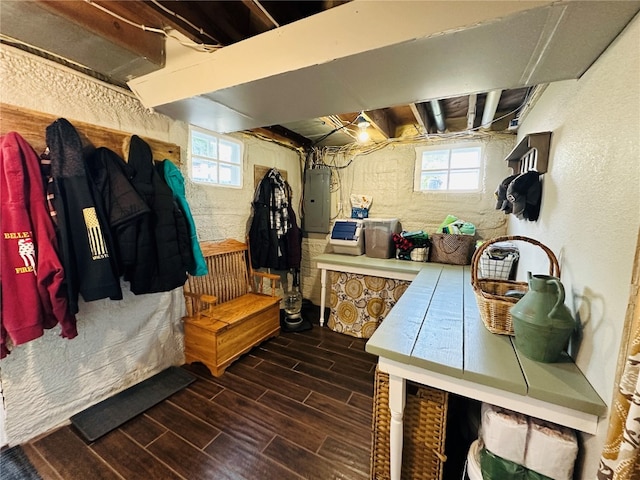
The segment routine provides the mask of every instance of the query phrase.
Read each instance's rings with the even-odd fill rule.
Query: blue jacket
[[[208,274],[208,269],[198,241],[195,224],[185,195],[184,178],[179,169],[170,160],[163,160],[160,165],[164,172],[164,178],[174,194],[174,198],[183,212],[187,221],[193,253],[193,264],[188,266],[187,272],[194,276],[200,276]]]

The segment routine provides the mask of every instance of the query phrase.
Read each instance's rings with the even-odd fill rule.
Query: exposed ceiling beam
[[[265,29],[265,31],[280,26],[278,22],[274,19],[265,7],[257,0],[242,0],[242,2],[249,10],[253,16],[256,21],[260,22]]]
[[[468,99],[469,105],[468,104],[467,123],[467,130],[472,130],[474,126],[476,115],[477,94],[473,94],[469,95]]]
[[[165,39],[162,33],[147,31],[122,21],[99,8],[107,3],[110,11],[137,24],[162,28],[163,23],[159,13],[140,3],[137,8],[130,9],[127,2],[108,2],[96,3],[59,1],[1,2],[2,16],[0,31],[5,36],[27,45],[64,59],[83,68],[99,72],[110,80],[123,83],[135,77],[158,70],[165,65]]]
[[[296,149],[302,147],[308,148],[312,146],[312,142],[307,138],[300,135],[279,125],[271,126],[253,129],[250,132],[256,133],[267,137]]]
[[[144,105],[170,116],[178,107],[185,113],[181,120],[194,121],[200,112],[193,114],[187,108],[194,97],[209,102],[209,108],[226,114],[215,117],[207,115],[208,127],[220,132],[249,129],[265,125],[288,124],[337,112],[361,111],[434,99],[445,99],[496,89],[521,88],[525,80],[533,84],[579,77],[607,45],[611,37],[638,7],[621,6],[602,26],[604,6],[592,7],[592,2],[469,2],[468,7],[454,12],[443,2],[372,2],[356,1],[303,19],[205,55],[182,50],[173,63],[169,57],[166,69],[127,82]],[[573,32],[594,24],[608,33],[584,38],[578,55],[571,40]],[[341,42],[317,42],[327,31],[341,32]],[[467,101],[459,116],[462,129],[466,125]],[[377,81],[355,82],[355,78],[373,78]],[[246,9],[240,2],[198,2],[203,3],[234,3]],[[390,15],[397,19],[391,27],[388,21]],[[515,42],[513,31],[521,32]],[[442,52],[456,52],[450,55],[436,54]],[[478,48],[464,48],[471,43]],[[381,34],[370,35],[371,30]]]
[[[430,134],[430,123],[426,105],[423,103],[411,103],[409,105],[418,125],[421,127],[422,133]]]
[[[420,98],[443,98],[445,91],[459,88],[447,80],[446,85],[436,84],[425,78],[424,63],[420,55],[428,55],[430,43],[444,41],[447,35],[435,35],[440,33],[457,31],[469,26],[481,24],[492,31],[505,29],[496,19],[530,10],[534,5],[543,6],[550,2],[470,2],[466,8],[454,13],[445,2],[356,2],[348,3],[243,41],[219,50],[206,57],[195,54],[181,56],[180,65],[173,69],[170,65],[160,74],[138,78],[128,84],[146,107],[153,107],[199,95],[207,95],[211,100],[222,103],[240,112],[247,112],[246,104],[254,100],[245,94],[247,89],[279,80],[287,80],[306,87],[295,92],[318,99],[323,95],[310,95],[310,88],[317,88],[316,84],[334,91],[330,97],[337,103],[349,104],[346,111],[358,110],[356,103],[371,109],[366,104],[374,98],[384,106],[415,101]],[[421,86],[420,91],[413,91],[414,98],[407,98],[403,91],[379,95],[382,87],[375,82],[362,85],[363,91],[346,103],[335,96],[343,90],[337,89],[344,80],[336,74],[350,75],[356,63],[363,74],[367,68],[380,70],[378,64],[369,60],[374,52],[384,58],[399,58],[405,54],[423,69],[413,75],[404,90],[412,88],[416,82]],[[328,31],[342,32],[341,42],[318,42]],[[325,112],[305,111],[298,118],[327,114],[336,107],[323,100]],[[244,104],[231,107],[229,95],[240,95]],[[469,28],[471,34],[463,35],[459,42],[474,41],[467,36],[483,29]],[[251,123],[264,123],[268,116],[276,116],[277,112],[269,107],[270,114]],[[235,2],[195,2],[206,4],[242,4]],[[281,92],[291,100],[292,91],[287,87]],[[397,18],[393,29],[388,22],[389,17]],[[307,76],[323,79],[314,83],[307,80]],[[278,92],[273,92],[268,100],[275,101]],[[508,84],[514,80],[502,77],[501,81]],[[474,90],[483,90],[483,85],[474,85]],[[467,58],[460,58],[461,64],[467,65]],[[294,121],[294,115],[281,121]],[[224,23],[224,18],[216,18],[217,23]],[[517,67],[511,67],[516,73],[520,77]],[[375,35],[370,35],[370,31],[380,31]]]
[[[100,6],[135,23],[149,27],[161,28],[163,22],[159,14],[143,3],[130,2],[134,5],[128,5],[129,2],[93,2],[94,4],[85,2],[51,1],[38,0],[34,3],[40,7],[75,23],[93,34],[98,35],[130,51],[145,57],[160,66],[164,65],[164,35],[146,31],[128,24],[111,15],[100,8]]]
[[[352,0],[324,0],[322,1],[323,9],[329,9],[342,4],[347,3]]]
[[[183,5],[176,2],[170,2],[166,5],[159,1],[155,1],[147,6],[147,2],[130,1],[125,3],[128,8],[136,8],[136,5],[142,4],[162,14],[163,26],[168,27],[181,33],[191,40],[197,43],[216,44],[222,44],[222,39],[215,36],[209,28],[204,28],[205,26],[209,27],[211,22],[208,22],[203,13],[197,5],[189,9],[185,9]]]
[[[249,21],[250,17],[250,10],[241,2],[222,2],[212,1],[190,2],[162,0],[158,2],[166,8],[184,18],[188,19],[198,27],[201,28],[223,45],[230,45],[246,38],[269,30],[258,23]],[[180,31],[184,33],[186,28],[192,34],[191,28],[185,27],[183,23],[177,23]],[[199,41],[205,41],[201,36]],[[122,3],[138,3],[138,2],[126,2]]]
[[[387,139],[395,137],[395,130],[397,125],[386,110],[381,109],[379,110],[372,110],[364,112],[365,116],[371,124],[371,126],[383,135]]]

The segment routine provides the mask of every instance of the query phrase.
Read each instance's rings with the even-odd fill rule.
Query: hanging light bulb
[[[357,135],[358,141],[363,142],[368,141],[370,137],[366,129],[371,125],[367,120],[362,111],[357,117],[355,122],[359,130]]]
[[[355,122],[359,129],[364,129],[369,128],[370,124],[362,111],[358,116]]]
[[[366,129],[360,129],[357,135],[358,141],[363,143],[369,140],[370,137]]]

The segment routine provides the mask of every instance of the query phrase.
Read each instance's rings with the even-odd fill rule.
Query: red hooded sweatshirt
[[[11,132],[0,137],[0,302],[0,359],[8,354],[7,336],[15,346],[42,336],[44,329],[53,327],[58,323],[62,326],[61,337],[72,338],[77,335],[75,316],[69,312],[64,282],[64,273],[58,254],[55,230],[47,209],[39,158],[31,146],[17,133]]]

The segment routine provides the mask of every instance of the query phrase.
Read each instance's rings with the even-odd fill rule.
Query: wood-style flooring
[[[201,363],[182,366],[198,378],[190,386],[89,445],[72,426],[66,426],[22,446],[44,480],[87,480],[114,479],[137,480],[186,479],[283,480],[294,479],[345,480],[370,478],[370,456],[372,436],[372,401],[374,374],[377,357],[363,351],[366,341],[318,327],[317,320],[312,330],[298,333],[283,333],[257,347],[230,366],[221,377],[215,379]],[[468,412],[479,411],[479,405],[471,404],[461,397],[450,395],[444,480],[461,480],[467,451],[478,431],[468,419]]]
[[[44,480],[71,480],[125,479],[134,480],[185,479],[189,480],[212,479],[284,480],[291,479],[369,479],[372,402],[374,371],[377,358],[364,351],[365,340],[333,332],[316,324],[312,330],[299,333],[283,333],[257,347],[232,365],[220,378],[213,378],[201,363],[182,367],[198,376],[195,382],[158,405],[94,442],[88,445],[70,425],[22,446]]]

